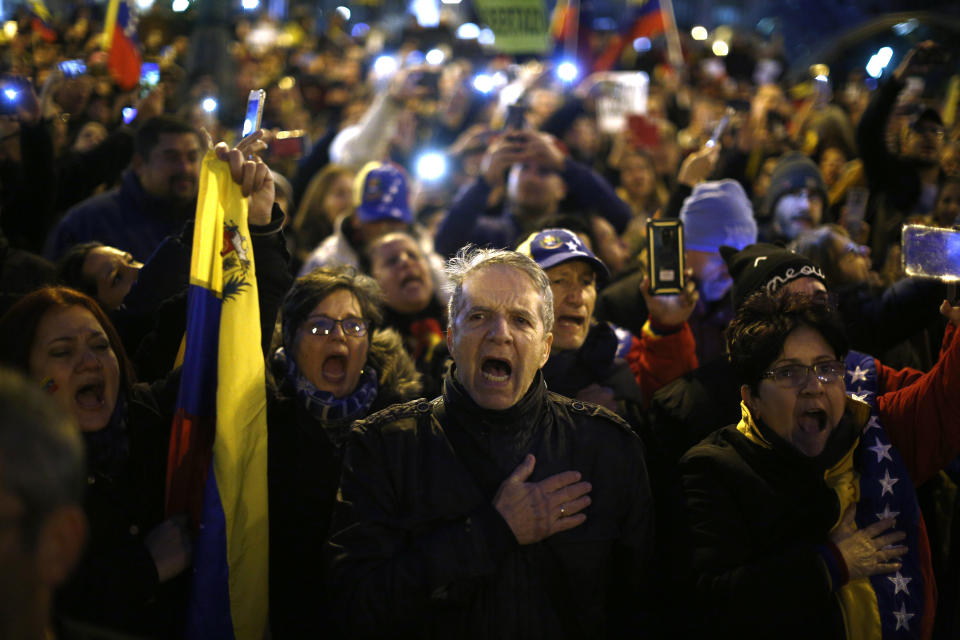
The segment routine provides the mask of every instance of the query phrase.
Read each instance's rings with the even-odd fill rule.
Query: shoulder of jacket
[[[557,394],[553,392],[549,392],[549,398],[551,402],[562,407],[575,414],[598,419],[604,423],[610,424],[632,435],[635,435],[629,424],[619,415],[599,405],[588,402],[573,399]]]
[[[424,398],[420,398],[407,402],[395,404],[376,412],[365,418],[354,423],[354,429],[381,431],[386,425],[431,414],[436,401],[430,401]]]

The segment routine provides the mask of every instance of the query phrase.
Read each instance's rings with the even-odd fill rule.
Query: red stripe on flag
[[[645,36],[649,36],[659,34],[665,30],[665,24],[663,10],[655,12],[640,19],[635,22],[630,31],[630,40]]]
[[[168,456],[166,515],[171,516],[185,512],[189,514],[192,526],[196,528],[200,524],[203,502],[203,489],[210,466],[215,431],[211,419],[199,419],[188,414],[181,408],[175,413]]]
[[[114,28],[114,34],[108,57],[107,65],[113,79],[122,90],[130,90],[137,86],[140,78],[141,58],[139,51],[132,41],[125,34],[119,25]]]

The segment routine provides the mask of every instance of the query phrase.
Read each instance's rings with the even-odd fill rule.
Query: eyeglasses
[[[308,329],[311,334],[319,336],[329,336],[333,331],[338,324],[343,334],[348,337],[361,338],[367,334],[367,322],[364,318],[349,317],[338,320],[325,316],[314,317],[308,325]]]
[[[822,384],[831,384],[841,379],[845,371],[844,363],[837,361],[825,361],[814,365],[792,364],[779,367],[769,370],[762,375],[760,379],[770,379],[781,388],[799,388],[805,385],[809,379],[809,375],[813,373]]]

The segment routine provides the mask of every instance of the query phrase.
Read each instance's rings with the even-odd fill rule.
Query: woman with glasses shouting
[[[397,333],[381,328],[383,299],[377,282],[347,266],[318,269],[296,280],[281,307],[282,344],[271,360],[271,401],[268,409],[270,530],[271,561],[270,572],[271,625],[274,638],[298,638],[314,636],[319,620],[326,618],[323,598],[324,570],[322,555],[339,480],[344,442],[353,423],[387,406],[415,398],[420,392],[420,378]]]
[[[843,638],[930,637],[936,601],[927,536],[913,487],[934,475],[960,451],[960,431],[951,417],[910,422],[922,403],[958,411],[954,397],[960,386],[960,351],[954,326],[948,330],[944,353],[930,373],[904,373],[903,388],[878,395],[877,366],[874,358],[848,351],[843,326],[836,313],[823,299],[788,293],[774,296],[759,292],[743,302],[727,333],[730,360],[741,384],[741,422],[715,432],[685,454],[681,462],[683,502],[681,549],[686,583],[706,628],[724,630],[724,638]],[[945,303],[941,310],[956,324],[960,310]]]

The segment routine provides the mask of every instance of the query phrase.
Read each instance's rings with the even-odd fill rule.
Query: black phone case
[[[685,284],[684,272],[685,266],[682,222],[678,219],[666,219],[664,220],[648,220],[647,225],[648,253],[648,272],[650,283],[650,292],[655,295],[678,294],[683,291]]]

